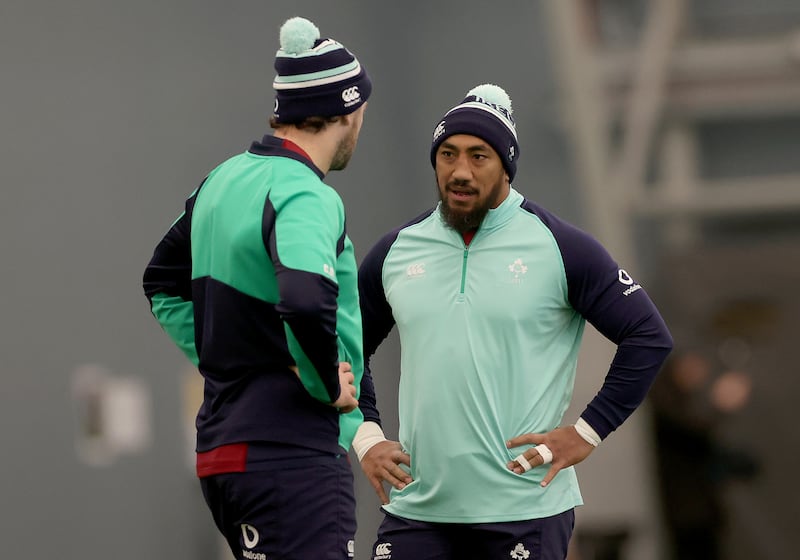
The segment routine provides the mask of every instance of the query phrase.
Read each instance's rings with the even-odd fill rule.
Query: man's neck
[[[304,132],[294,127],[285,127],[275,131],[275,137],[293,144],[320,169],[325,176],[329,171],[334,152],[331,146],[332,142],[331,135],[326,131],[315,133]]]

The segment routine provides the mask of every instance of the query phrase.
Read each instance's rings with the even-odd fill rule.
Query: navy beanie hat
[[[462,102],[448,111],[434,130],[430,155],[431,161],[435,169],[437,149],[447,137],[457,134],[467,134],[479,137],[488,143],[499,156],[511,182],[514,178],[517,166],[517,160],[520,152],[512,112],[511,101],[504,89],[492,84],[484,84],[471,89]]]
[[[278,123],[298,123],[311,116],[328,117],[352,113],[367,101],[372,89],[371,82],[366,72],[354,55],[338,42],[329,38],[321,38],[318,28],[309,20],[298,16],[285,21],[280,30],[280,48],[276,54],[274,66],[277,73],[272,84],[276,94],[273,116]]]

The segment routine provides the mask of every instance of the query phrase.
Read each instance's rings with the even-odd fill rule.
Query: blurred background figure
[[[649,396],[652,407],[655,436],[656,462],[665,531],[673,558],[684,560],[714,560],[722,558],[721,538],[726,519],[724,496],[726,483],[733,478],[750,478],[758,472],[757,460],[744,449],[731,448],[720,439],[718,427],[729,415],[742,409],[749,401],[752,389],[751,379],[745,372],[729,370],[715,376],[711,361],[699,352],[687,351],[670,358],[657,379]]]

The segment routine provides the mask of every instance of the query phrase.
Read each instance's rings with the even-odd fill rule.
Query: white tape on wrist
[[[595,447],[597,447],[601,441],[600,436],[596,432],[583,418],[579,418],[574,426],[578,434],[588,443]]]
[[[553,456],[552,452],[547,445],[543,444],[539,444],[535,446],[535,449],[539,454],[543,460],[543,464],[548,464],[552,462]]]
[[[387,441],[384,433],[381,428],[377,423],[370,421],[365,421],[359,426],[352,444],[360,462],[364,455],[375,445],[383,441]]]
[[[514,460],[522,467],[524,472],[526,472],[532,469],[532,466],[525,456],[523,454],[519,454]]]

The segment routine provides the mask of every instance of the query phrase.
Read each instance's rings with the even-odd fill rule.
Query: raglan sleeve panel
[[[180,348],[193,364],[197,365],[199,360],[195,342],[194,313],[191,289],[192,261],[191,256],[191,217],[197,193],[197,189],[186,202],[185,210],[172,225],[155,249],[152,257],[144,272],[143,283],[144,292],[150,303],[152,313],[163,329],[176,345]]]
[[[588,234],[553,216],[537,210],[554,235],[562,255],[568,288],[569,304],[603,335],[618,346],[616,352],[601,388],[580,416],[603,438],[619,427],[642,402],[672,347],[672,338],[660,314],[644,289],[623,269],[619,266],[600,243]]]
[[[365,421],[373,421],[380,425],[380,418],[370,365],[371,359],[379,346],[390,333],[395,323],[391,308],[386,298],[383,285],[383,265],[389,251],[397,236],[396,231],[385,236],[374,245],[360,264],[358,278],[360,303],[362,316],[364,359],[364,373],[361,384],[361,393],[359,399],[359,406],[363,413]]]
[[[301,378],[311,394],[321,400],[333,403],[340,395],[338,371],[339,359],[336,323],[338,288],[335,270],[337,255],[343,248],[345,236],[344,227],[344,209],[340,198],[332,189],[320,183],[307,188],[294,189],[290,194],[282,196],[278,193],[272,201],[275,205],[274,226],[265,231],[267,247],[275,269],[280,299],[275,307],[285,324],[288,347],[300,371]]]

